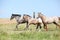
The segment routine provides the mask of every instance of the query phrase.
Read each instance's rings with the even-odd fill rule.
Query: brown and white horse
[[[41,30],[42,19],[41,21],[41,19],[37,19],[33,18],[30,16],[25,14],[24,17],[23,15],[24,20],[28,22],[27,25],[27,29],[29,26],[29,25],[33,24],[38,26],[36,28],[37,30],[39,25]]]
[[[40,17],[41,18],[44,25],[44,27],[47,31],[47,24],[53,23],[60,28],[59,22],[60,18],[60,17],[55,16],[53,17],[47,17],[40,12],[38,13],[38,17]]]

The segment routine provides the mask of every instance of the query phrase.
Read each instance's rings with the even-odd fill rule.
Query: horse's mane
[[[12,16],[20,16],[21,18],[21,15],[19,14],[12,14]]]
[[[41,15],[47,17],[43,14],[42,13],[42,12],[38,12],[38,15]]]
[[[32,17],[30,15],[26,14],[22,15],[25,16],[27,16]]]
[[[42,12],[38,12],[38,15],[43,15]]]

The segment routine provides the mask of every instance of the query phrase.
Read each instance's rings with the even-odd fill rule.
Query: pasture
[[[10,21],[9,19],[0,19],[0,40],[60,40],[60,29],[58,27],[56,30],[56,26],[53,24],[49,24],[48,27],[48,31],[45,31],[42,27],[41,32],[39,28],[38,30],[34,29],[37,27],[34,25],[30,25],[29,30],[22,30],[24,29],[26,25],[24,24],[19,25],[18,30],[15,30],[16,22],[15,20]]]

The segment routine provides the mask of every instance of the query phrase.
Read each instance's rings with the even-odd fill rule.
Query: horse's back
[[[38,21],[36,19],[32,18],[28,21],[32,23],[36,23]]]
[[[41,18],[35,19],[36,18],[31,19],[34,20],[42,23],[42,22]]]
[[[46,18],[45,22],[52,23],[50,22],[55,22],[59,21],[57,16],[52,16],[54,17],[50,17]]]
[[[56,21],[59,21],[59,18],[56,16],[55,16],[52,18]]]

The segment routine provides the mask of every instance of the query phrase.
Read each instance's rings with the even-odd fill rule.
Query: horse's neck
[[[41,17],[42,21],[46,20],[47,17],[45,16],[43,16]]]
[[[19,21],[20,17],[18,16],[15,17],[15,18],[17,22]]]
[[[30,20],[32,18],[30,17],[27,19]]]
[[[30,17],[28,17],[27,20],[28,21],[32,18]]]

